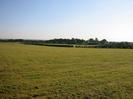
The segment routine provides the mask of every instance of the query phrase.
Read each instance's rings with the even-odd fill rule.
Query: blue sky
[[[0,0],[0,38],[13,38],[34,39],[42,39],[63,38],[80,38],[87,39],[91,37],[96,38],[94,37],[98,37],[100,40],[101,39],[105,38],[111,41],[133,41],[133,0]]]

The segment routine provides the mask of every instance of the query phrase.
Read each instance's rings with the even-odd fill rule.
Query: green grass
[[[27,45],[12,43],[0,43],[0,97],[6,99],[10,98],[17,99],[15,98],[22,99],[29,99],[33,98],[42,99],[82,99],[133,99],[133,49],[109,49],[87,48],[77,48],[49,47],[43,46]]]

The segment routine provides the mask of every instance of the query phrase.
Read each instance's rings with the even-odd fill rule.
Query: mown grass
[[[17,99],[15,98],[29,99],[33,98],[42,99],[96,99],[133,99],[133,49],[112,49],[84,48],[66,48],[39,46],[31,45],[27,45],[12,43],[0,43],[0,97],[6,99],[10,98]]]

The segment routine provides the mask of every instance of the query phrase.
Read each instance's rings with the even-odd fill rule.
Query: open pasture
[[[6,99],[12,98],[14,99],[18,98],[27,99],[46,99],[103,99],[133,99],[133,49],[117,49],[83,48],[72,48],[54,47],[40,46],[32,45],[28,45],[13,43],[0,43],[0,97]]]

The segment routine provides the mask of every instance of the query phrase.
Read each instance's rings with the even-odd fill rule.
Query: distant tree
[[[95,43],[98,44],[99,44],[99,42],[98,38],[95,38]]]
[[[105,39],[104,39],[100,41],[100,44],[105,44],[109,42]]]
[[[93,45],[95,44],[95,40],[92,38],[91,37],[88,41],[88,44]]]

